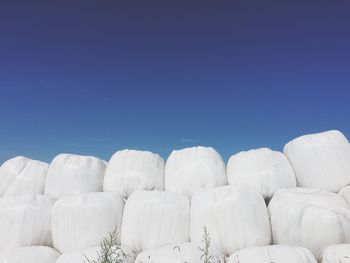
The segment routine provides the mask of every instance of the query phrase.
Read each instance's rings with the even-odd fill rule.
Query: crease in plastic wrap
[[[212,246],[227,255],[230,255],[238,249],[254,246],[260,246],[269,245],[271,241],[271,232],[269,219],[266,206],[263,197],[256,190],[248,189],[238,186],[225,186],[204,190],[192,196],[191,211],[191,241],[200,244],[203,234],[204,227],[206,227],[211,239]]]
[[[60,154],[54,158],[49,167],[45,187],[45,194],[58,198],[68,195],[91,192],[98,192],[102,191],[103,180],[106,167],[104,161],[101,160],[95,157],[69,154]]]
[[[260,148],[260,149],[245,151],[233,155],[229,160],[227,166],[227,171],[228,183],[231,185],[238,185],[246,187],[253,187],[261,193],[265,199],[269,200],[277,190],[284,188],[296,188],[296,180],[294,172],[287,158],[282,153],[265,148]]]
[[[103,187],[105,191],[114,191],[116,192],[126,199],[136,190],[164,190],[164,160],[157,154],[147,151],[127,150],[123,150],[115,153],[111,158],[107,166]]]
[[[197,147],[187,148],[173,151],[167,160],[165,168],[165,190],[180,193],[190,198],[195,193],[204,189],[225,185],[227,184],[226,167],[222,158],[216,150],[210,147],[205,147],[199,146]]]
[[[347,186],[343,188],[339,191],[339,195],[341,195],[348,204],[350,207],[350,185],[348,186]]]
[[[55,199],[49,196],[39,195],[21,195],[23,196],[7,197],[0,198],[0,249],[5,249],[24,246],[34,246],[39,245],[48,246],[52,245],[50,221],[50,215],[51,209],[55,201]]]
[[[124,203],[122,199],[117,193],[107,192],[101,192],[97,193],[88,193],[69,196],[59,199],[52,208],[51,222],[53,243],[55,248],[62,253],[99,245],[102,239],[117,227],[117,231],[120,232]]]
[[[350,184],[350,145],[346,137],[340,131],[330,131],[321,133],[301,136],[286,144],[283,151],[290,161],[296,175],[298,186],[306,188],[312,188],[324,190],[332,192],[337,192],[342,188]]]
[[[189,240],[190,204],[188,199],[180,194],[162,191],[136,191],[130,196],[126,202],[124,211],[121,235],[121,241],[123,245],[138,253],[142,251],[160,246],[188,242]]]
[[[31,194],[43,194],[44,190],[46,176],[48,168],[48,164],[40,161],[30,159],[22,156],[18,156],[10,159],[3,163],[0,169],[0,176],[1,180],[0,189],[0,196],[13,196]]]
[[[308,248],[315,256],[319,260],[324,249],[330,245],[350,242],[350,208],[345,201],[340,195],[333,193],[314,189],[299,188],[295,189],[284,189],[277,192],[271,200],[268,207],[271,223],[274,244],[280,244],[300,246]]]

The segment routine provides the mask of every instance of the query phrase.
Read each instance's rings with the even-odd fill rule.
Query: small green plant
[[[107,237],[103,238],[103,239],[100,244],[100,249],[97,253],[97,259],[93,260],[90,260],[86,255],[83,262],[86,263],[123,263],[127,262],[127,258],[131,256],[123,252],[123,250],[119,241],[118,240],[118,236],[119,234],[116,227],[113,231],[109,233]]]
[[[209,234],[206,227],[204,227],[203,238],[202,242],[203,246],[199,248],[202,253],[201,257],[200,259],[202,263],[213,263],[214,257],[215,256],[211,255],[210,250],[211,242]]]

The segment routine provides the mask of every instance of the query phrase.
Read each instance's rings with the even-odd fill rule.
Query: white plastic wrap
[[[4,195],[6,191],[9,186],[26,165],[26,163],[30,160],[27,158],[22,156],[18,156],[8,160],[1,165],[0,170],[0,181],[1,179],[0,188],[0,197]]]
[[[116,193],[108,192],[102,193],[89,193],[69,196],[59,199],[52,208],[51,220],[53,244],[56,249],[62,253],[72,252],[71,251],[99,245],[102,239],[117,227],[117,230],[120,231],[124,203],[120,196]]]
[[[331,246],[325,249],[325,251],[323,253],[322,259],[322,263],[349,263],[350,261],[350,244],[339,244],[341,245],[337,245]]]
[[[211,239],[212,245],[221,251],[231,254],[238,249],[247,247],[269,245],[271,240],[271,235],[270,224],[267,211],[263,197],[255,190],[250,190],[237,186],[225,186],[205,190],[199,193],[193,195],[191,206],[191,241],[198,244],[202,241],[204,227],[206,227]]]
[[[279,245],[275,245],[271,246],[255,247],[243,249],[236,252],[230,256],[228,263],[272,263],[270,262],[279,263],[317,263],[316,259],[311,252],[307,249],[302,247],[298,247]]]
[[[201,259],[202,253],[199,248],[199,246],[192,243],[185,243],[183,244],[178,244],[167,246],[157,248],[144,251],[137,256],[135,263],[185,263],[183,262],[192,263],[199,263],[203,262]],[[222,255],[216,254],[213,250],[210,252],[213,257],[210,261],[212,263],[224,263],[224,259],[223,259]]]
[[[48,167],[49,166],[47,163],[35,160],[28,160],[25,165],[22,169],[13,180],[9,186],[3,196],[12,196],[30,194],[43,194],[44,192],[45,183]]]
[[[67,253],[61,255],[56,262],[57,263],[84,263],[84,259],[86,263],[89,262],[85,259],[89,259],[91,261],[97,261],[98,259],[98,253],[101,253],[101,248],[98,246],[94,246],[96,247],[92,247],[71,252]],[[124,251],[116,250],[116,251],[120,256],[123,252],[127,256],[121,256],[119,258],[124,260],[123,263],[134,263],[135,258],[135,254],[131,251],[128,249],[123,247],[122,250]],[[112,257],[114,260],[116,257],[114,254]]]
[[[96,157],[75,155],[71,154],[60,154],[54,158],[49,167],[48,173],[46,178],[45,193],[54,197],[59,198],[67,195],[91,192],[97,192],[102,191],[103,179],[106,167],[104,162]]]
[[[194,193],[206,188],[208,188],[225,185],[227,184],[226,169],[224,161],[218,152],[214,149],[210,147],[205,147],[199,146],[197,147],[187,148],[180,150],[174,150],[167,160],[165,170],[165,190],[179,193],[189,197]]]
[[[125,206],[121,234],[121,240],[123,245],[138,253],[142,251],[160,246],[188,242],[189,240],[189,229],[190,207],[189,200],[185,197],[179,194],[175,193],[160,191],[135,191],[128,199]]]
[[[284,148],[284,152],[290,161],[296,175],[299,186],[337,192],[343,187],[350,184],[350,146],[345,136],[340,131],[330,131],[326,132],[302,136],[291,141]]]
[[[274,244],[281,244],[307,247],[319,260],[323,250],[330,245],[350,242],[350,208],[342,197],[336,194],[320,190],[299,188],[297,189],[284,189],[277,192],[271,200],[268,207],[270,215]]]
[[[22,195],[24,196],[6,197],[0,198],[0,249],[5,249],[23,246],[47,245],[51,245],[50,214],[52,206],[55,200],[51,197],[42,195]]]
[[[137,190],[164,190],[164,160],[159,155],[147,151],[123,150],[115,153],[111,158],[107,167],[103,185],[104,191],[115,191],[123,197],[126,198],[132,193]]]
[[[345,200],[349,205],[350,207],[350,186],[345,186],[347,187],[342,188],[339,193]]]
[[[296,187],[296,179],[292,168],[287,158],[282,153],[265,148],[262,148],[254,150],[244,151],[230,157],[227,167],[227,171],[228,183],[232,185],[238,185],[246,187],[253,187],[261,193],[265,199],[270,199],[276,191],[282,188],[292,188]]]
[[[33,246],[29,247],[24,247],[16,248],[0,251],[0,263],[51,263],[55,263],[60,254],[52,248],[43,246]]]

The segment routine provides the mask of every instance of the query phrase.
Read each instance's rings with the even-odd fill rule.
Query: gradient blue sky
[[[226,158],[238,151],[265,146],[281,151],[286,142],[297,136],[332,129],[339,129],[350,139],[350,1],[192,1],[188,0],[164,1],[22,1],[1,1],[0,18],[0,162],[18,154],[49,161],[58,153],[67,152],[98,156],[106,160],[116,151],[124,148],[147,149],[158,153],[166,158],[172,150],[197,145],[213,146]]]

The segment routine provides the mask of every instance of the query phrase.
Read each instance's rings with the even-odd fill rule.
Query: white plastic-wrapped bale
[[[54,197],[59,198],[67,195],[91,192],[98,192],[102,191],[103,179],[106,167],[104,162],[96,157],[75,155],[71,154],[60,154],[54,158],[51,164],[50,164],[46,180],[45,189],[45,193]]]
[[[51,209],[55,201],[52,197],[41,195],[22,195],[20,196],[0,198],[0,249],[6,249],[23,246],[47,245],[51,245],[50,216]]]
[[[117,227],[118,232],[120,230],[124,203],[122,199],[117,193],[108,192],[102,193],[88,193],[68,196],[60,199],[56,202],[52,209],[51,218],[52,236],[54,247],[62,253],[70,252],[71,251],[99,245],[102,239]]]
[[[302,247],[298,247],[281,245],[274,245],[270,246],[266,246],[247,248],[237,251],[229,257],[228,263],[269,263],[273,262],[278,263],[317,263],[317,261],[311,252],[307,249]]]
[[[228,183],[232,185],[238,185],[246,187],[253,187],[261,193],[265,199],[270,199],[276,191],[282,188],[296,188],[296,181],[294,172],[287,158],[282,153],[265,148],[261,148],[255,150],[243,151],[230,157],[227,167],[227,171]]]
[[[238,186],[225,186],[205,190],[193,195],[191,207],[191,241],[199,244],[202,240],[204,227],[206,227],[211,239],[212,245],[218,249],[230,255],[235,251],[246,247],[270,245],[271,235],[270,224],[267,211],[263,197],[257,191],[252,189],[248,189]]]
[[[0,170],[0,178],[1,182],[0,187],[0,196],[3,196],[13,181],[22,170],[25,167],[26,163],[30,160],[27,158],[22,156],[18,156],[8,160],[1,165]]]
[[[44,192],[45,183],[48,167],[49,166],[47,163],[35,160],[28,160],[25,165],[13,180],[9,186],[3,196],[12,196],[30,194],[43,194]]]
[[[28,247],[24,247],[16,248],[0,251],[0,263],[24,263],[22,262],[31,263],[55,263],[60,254],[52,248],[43,246],[32,246]]]
[[[347,187],[342,188],[339,192],[340,195],[344,198],[346,202],[350,205],[350,186],[345,186]]]
[[[196,147],[188,148],[173,151],[167,160],[165,168],[165,190],[179,193],[189,197],[194,193],[206,188],[221,186],[227,184],[226,170],[224,161],[218,152],[214,149],[210,147],[203,147],[200,146]]]
[[[291,141],[284,148],[284,152],[290,161],[296,175],[298,184],[299,186],[337,192],[343,187],[350,184],[350,146],[345,136],[340,131],[329,131],[327,132],[302,136]]]
[[[99,259],[98,253],[103,254],[100,246],[94,246],[96,247],[91,247],[71,252],[66,253],[61,255],[56,262],[57,263],[67,263],[100,262]],[[108,252],[110,261],[107,262],[117,262],[130,263],[134,263],[135,258],[135,254],[130,250],[124,247],[120,248],[116,247],[112,247],[111,250],[112,250],[116,253],[112,253],[111,251]],[[121,260],[123,261],[117,261],[117,259]],[[88,259],[89,261],[86,260]]]
[[[164,190],[164,160],[159,155],[148,151],[126,150],[115,152],[110,160],[107,167],[103,185],[104,191],[115,191],[123,197],[126,198],[132,193],[137,190]]]
[[[128,199],[125,206],[121,234],[121,241],[123,245],[138,253],[142,251],[160,246],[188,242],[189,240],[189,231],[190,207],[189,200],[185,197],[176,193],[160,191],[143,191],[135,191]]]
[[[350,208],[345,201],[340,195],[320,190],[299,188],[297,189],[284,189],[276,192],[269,204],[268,208],[270,215],[274,244],[280,244],[302,246],[308,248],[318,260],[322,252],[326,247],[335,244],[350,242]]]
[[[200,249],[200,247],[192,243],[186,243],[182,244],[176,244],[157,248],[144,251],[137,256],[135,263],[181,263],[185,262],[190,263],[199,263],[203,262],[201,257],[203,253]],[[209,252],[212,257],[210,261],[212,263],[224,263],[223,256],[213,250],[209,248]]]
[[[337,245],[331,246],[325,249],[323,253],[322,259],[322,263],[346,263],[350,262],[350,244],[339,244],[341,245]]]

